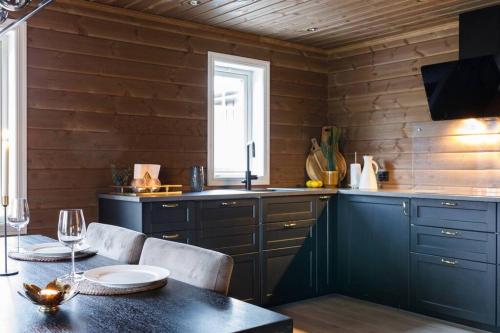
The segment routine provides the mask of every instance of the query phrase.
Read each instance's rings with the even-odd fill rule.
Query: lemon
[[[307,188],[313,187],[312,184],[313,181],[312,180],[308,180],[306,183],[306,187],[309,187]]]
[[[311,184],[313,188],[319,187],[319,182],[317,180],[313,180]]]
[[[316,181],[318,182],[318,187],[323,187],[323,182],[320,180]]]

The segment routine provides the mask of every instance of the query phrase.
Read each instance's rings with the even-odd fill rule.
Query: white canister
[[[361,165],[358,163],[352,163],[354,164],[350,164],[350,185],[352,189],[358,189],[359,187],[359,182],[361,174]]]

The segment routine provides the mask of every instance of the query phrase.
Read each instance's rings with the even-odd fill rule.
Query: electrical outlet
[[[389,181],[389,172],[384,170],[380,171],[378,171],[377,176],[377,180],[380,182],[385,182]]]

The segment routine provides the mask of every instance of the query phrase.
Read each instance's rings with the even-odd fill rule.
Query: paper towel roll
[[[350,164],[350,184],[352,189],[356,189],[359,188],[359,182],[361,174],[361,165],[358,163],[352,163],[354,164]]]

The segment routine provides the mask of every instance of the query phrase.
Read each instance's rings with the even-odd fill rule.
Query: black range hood
[[[471,118],[494,117],[500,116],[500,6],[497,6],[461,14],[459,20],[459,60],[444,63],[422,66],[421,70],[432,120],[441,120]]]

